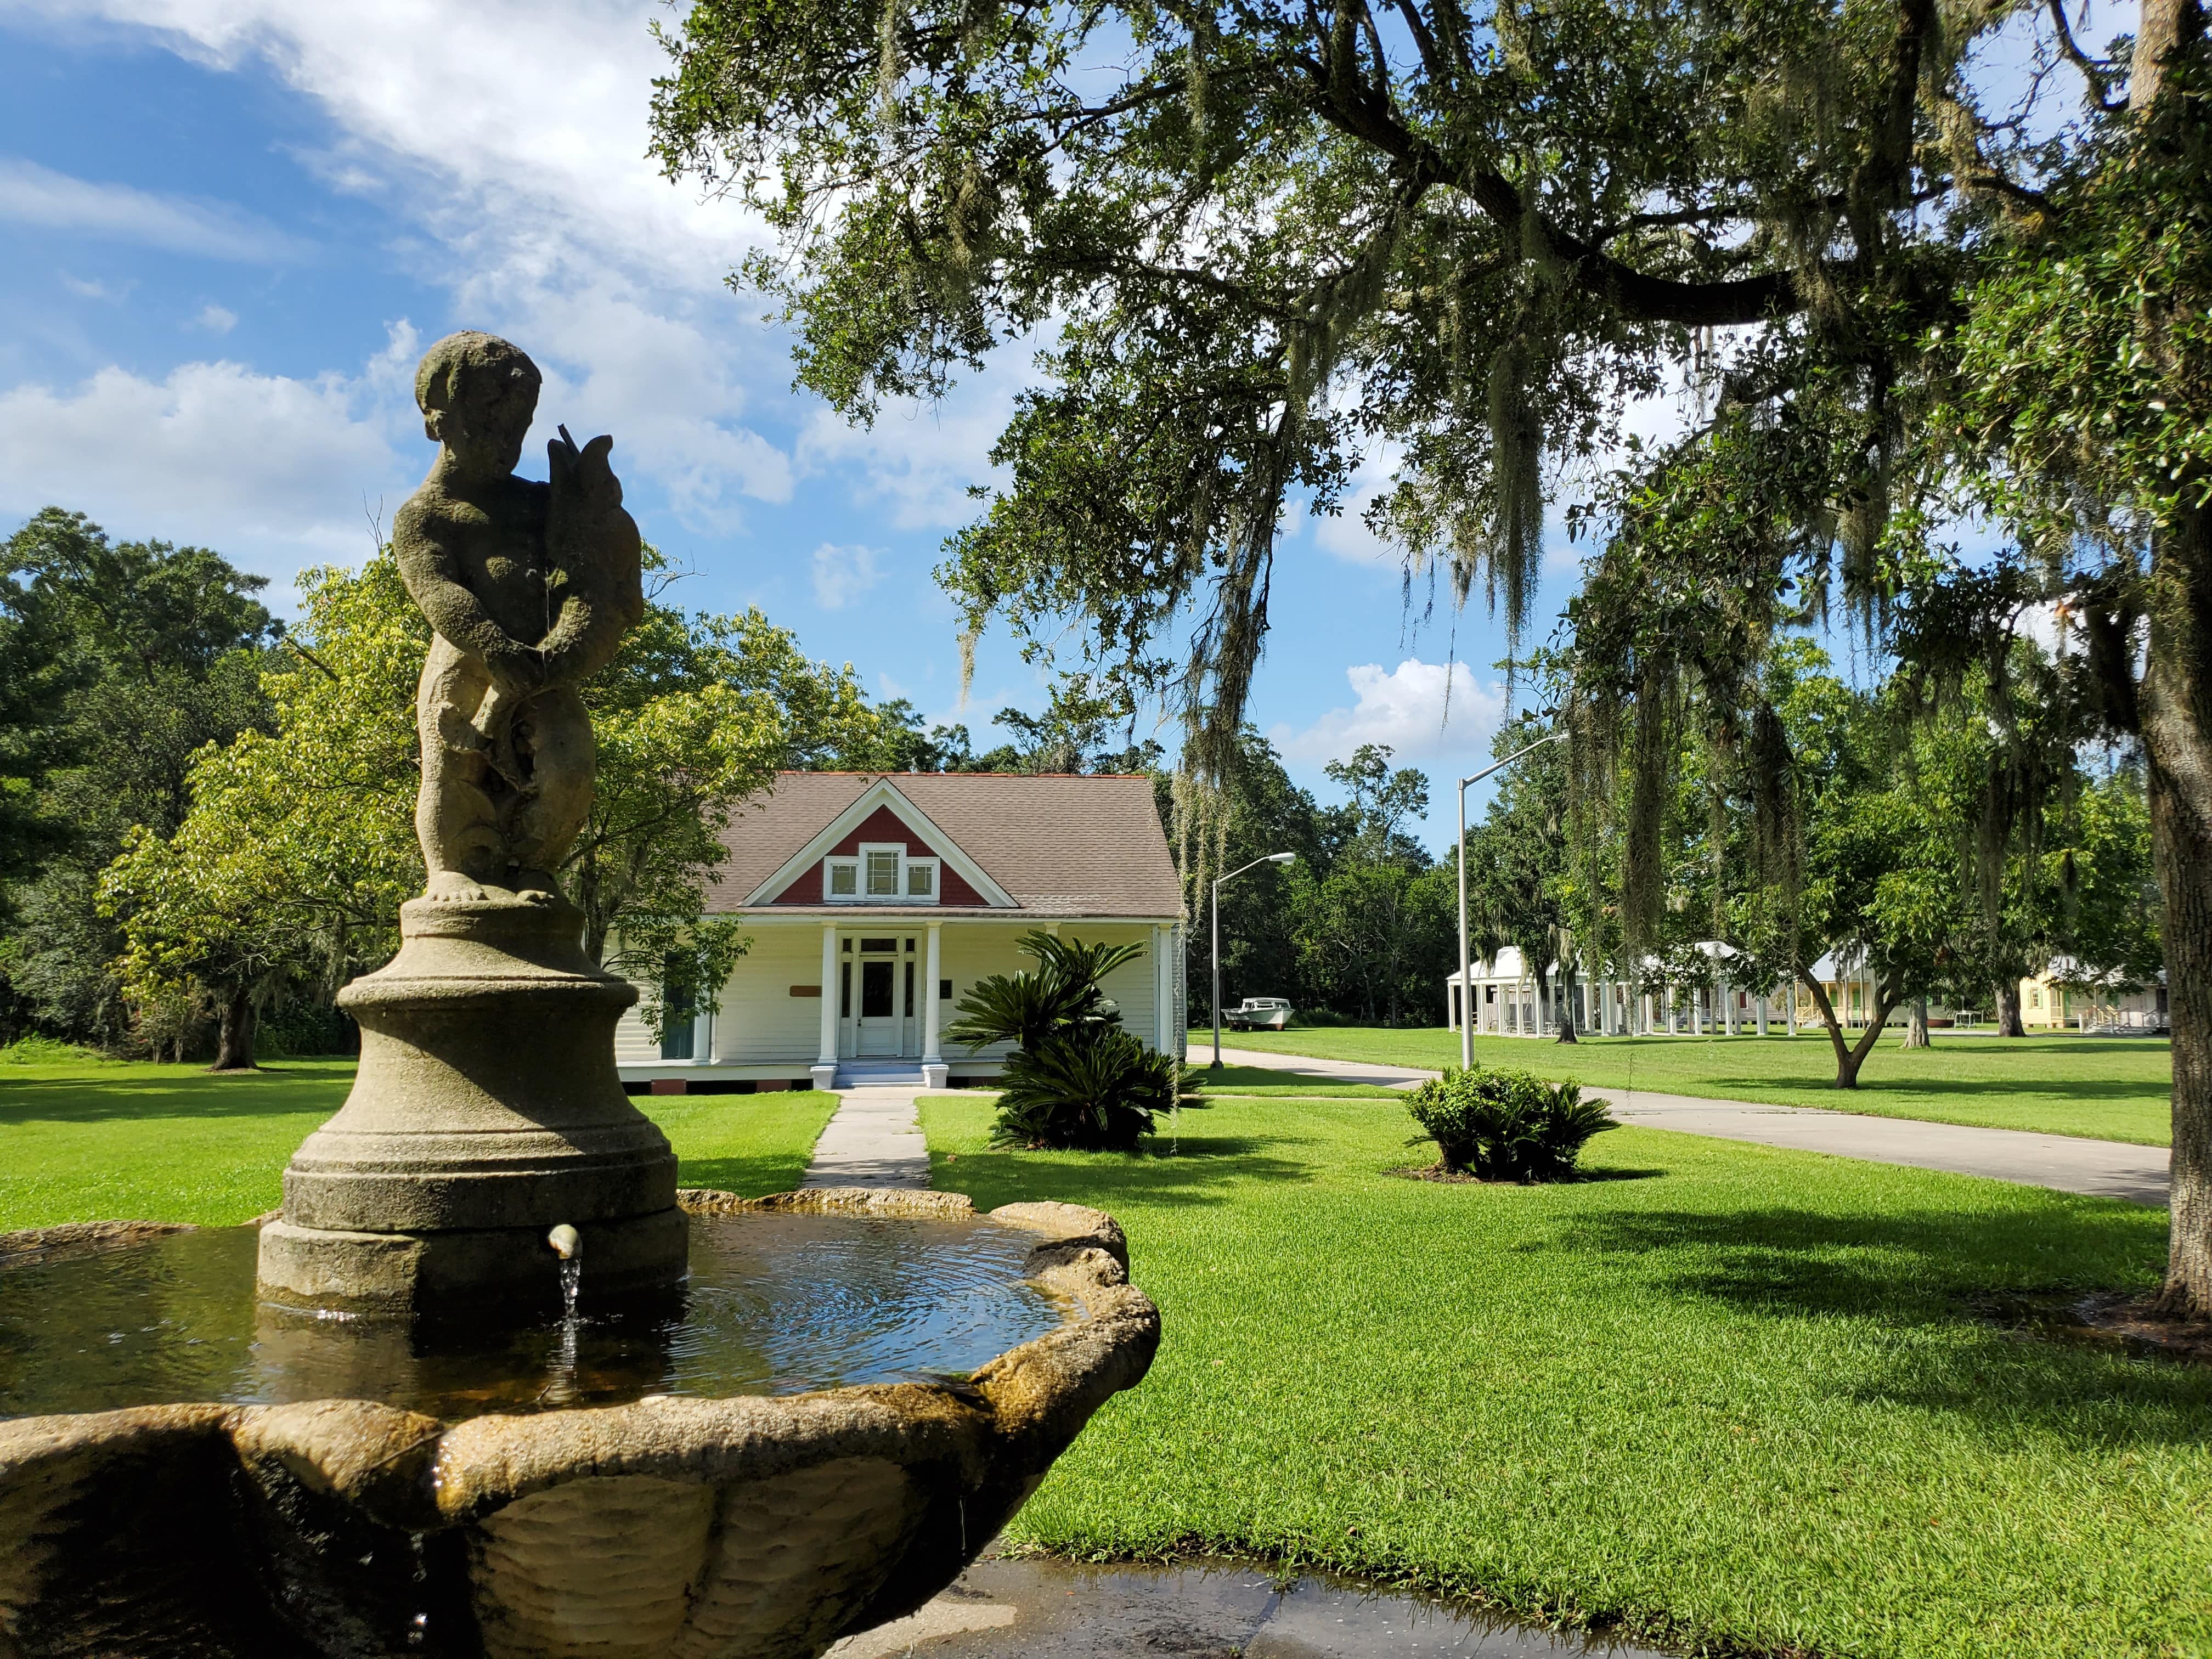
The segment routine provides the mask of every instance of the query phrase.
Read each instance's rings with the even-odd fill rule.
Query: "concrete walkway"
[[[859,1187],[928,1188],[931,1180],[926,1139],[919,1128],[914,1087],[857,1087],[843,1091],[840,1104],[818,1139],[803,1188]]]
[[[2023,1131],[1954,1125],[1836,1111],[1591,1086],[1585,1091],[1606,1099],[1623,1121],[1646,1127],[1990,1178],[2157,1206],[2167,1204],[2169,1155],[2165,1148]],[[1436,1073],[1416,1069],[1224,1048],[1224,1061],[1346,1082],[1408,1089]]]
[[[1049,1560],[1013,1560],[985,1557],[915,1614],[840,1642],[825,1659],[1156,1659],[1175,1654],[1198,1659],[1662,1659],[1654,1652],[1507,1622],[1356,1583],[1308,1576],[1285,1588],[1267,1568],[1220,1560],[1162,1570],[1135,1566],[1085,1567]]]

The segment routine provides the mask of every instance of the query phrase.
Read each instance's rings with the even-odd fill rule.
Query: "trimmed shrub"
[[[1155,1114],[1175,1106],[1181,1086],[1181,1070],[1172,1057],[1152,1052],[1121,1026],[1119,1012],[1100,988],[1105,975],[1144,954],[1141,945],[1090,945],[1032,932],[1017,943],[1039,965],[1034,972],[988,977],[958,1004],[959,1019],[945,1032],[947,1039],[975,1048],[1010,1041],[1018,1045],[1006,1060],[992,1144],[1020,1148],[1132,1152],[1154,1126]]]
[[[1116,1026],[1082,1036],[1048,1037],[1033,1051],[1017,1051],[1006,1062],[991,1143],[1002,1147],[1134,1152],[1142,1135],[1153,1132],[1155,1115],[1176,1105],[1179,1076],[1173,1057],[1147,1050],[1136,1036]]]
[[[1478,1067],[1450,1070],[1413,1092],[1408,1109],[1423,1131],[1407,1144],[1436,1143],[1444,1171],[1492,1180],[1535,1182],[1569,1179],[1585,1144],[1596,1133],[1620,1127],[1602,1099],[1583,1099],[1575,1081],[1553,1084],[1526,1072]]]

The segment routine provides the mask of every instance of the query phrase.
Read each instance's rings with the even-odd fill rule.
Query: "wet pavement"
[[[1568,1659],[1568,1656],[1611,1656],[1613,1659],[1660,1659],[1653,1651],[1522,1626],[1333,1578],[1302,1577],[1285,1589],[1251,1564],[1213,1560],[1167,1570],[1133,1566],[1085,1567],[1051,1560],[985,1559],[915,1615],[848,1639],[831,1650],[829,1659]]]

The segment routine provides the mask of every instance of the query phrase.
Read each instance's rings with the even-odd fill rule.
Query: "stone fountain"
[[[151,1287],[106,1340],[145,1364],[102,1373],[100,1348],[57,1344],[58,1381],[21,1380],[18,1394],[69,1401],[0,1425],[0,1659],[94,1655],[381,1659],[385,1656],[817,1656],[840,1637],[909,1613],[953,1579],[1014,1512],[1101,1403],[1142,1379],[1158,1341],[1158,1311],[1127,1280],[1126,1243],[1111,1217],[1065,1205],[1012,1205],[980,1218],[959,1194],[844,1189],[754,1200],[678,1188],[673,1152],[621,1088],[611,1035],[635,989],[590,962],[554,874],[590,811],[594,747],[578,685],[607,662],[641,613],[638,542],[601,437],[580,448],[562,430],[544,485],[513,477],[540,384],[531,360],[504,340],[465,332],[423,357],[416,392],[439,459],[393,525],[403,576],[434,631],[418,693],[425,895],[403,907],[399,954],[341,994],[363,1033],[361,1069],[343,1109],[302,1144],[285,1174],[283,1211],[258,1225],[251,1310],[225,1326],[227,1237],[121,1223],[0,1237],[0,1327],[107,1316],[100,1297],[135,1273]],[[775,1347],[686,1256],[700,1239],[716,1264],[799,1220],[844,1232],[864,1261],[898,1230],[923,1267],[980,1240],[1009,1266],[943,1293],[985,1309],[957,1343],[908,1343],[891,1360],[829,1368],[885,1381],[811,1389],[805,1356],[717,1366],[698,1358],[705,1327],[733,1352]],[[637,1329],[590,1388],[576,1382],[579,1320]],[[1006,1352],[969,1352],[1000,1330],[1027,1336]],[[206,1376],[222,1397],[189,1398],[176,1379]]]

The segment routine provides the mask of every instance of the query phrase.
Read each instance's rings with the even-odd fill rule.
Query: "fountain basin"
[[[1074,1206],[1005,1206],[986,1219],[1035,1237],[1022,1273],[1060,1310],[1060,1323],[961,1377],[726,1398],[653,1395],[620,1405],[448,1419],[359,1398],[272,1404],[177,1403],[0,1420],[0,1653],[234,1656],[816,1656],[839,1638],[911,1612],[952,1580],[1016,1510],[1100,1404],[1143,1377],[1159,1340],[1158,1312],[1127,1280],[1126,1243],[1111,1217]],[[705,1191],[682,1194],[690,1214],[977,1220],[959,1194],[844,1188],[749,1200]]]

